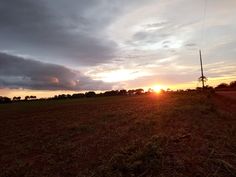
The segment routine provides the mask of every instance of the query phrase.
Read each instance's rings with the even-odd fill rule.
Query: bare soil
[[[184,177],[209,176],[228,177],[236,175],[236,121],[235,102],[219,95],[187,94],[178,95],[169,94],[158,95],[123,97],[112,97],[51,101],[35,101],[0,105],[0,177],[29,177],[36,176],[43,177],[102,176],[139,176]],[[154,144],[153,137],[158,141],[158,145]],[[123,163],[122,170],[118,164]],[[128,149],[132,149],[132,153]]]

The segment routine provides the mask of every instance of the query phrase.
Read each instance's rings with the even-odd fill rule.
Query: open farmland
[[[171,176],[176,177],[209,176],[228,177],[236,175],[236,112],[230,109],[223,109],[235,103],[234,101],[227,102],[219,96],[189,94],[185,93],[180,95],[171,94],[123,97],[110,97],[77,99],[23,102],[0,105],[0,177],[30,177],[34,176],[47,177],[93,177],[102,176],[106,177],[155,176],[167,177]]]
[[[236,100],[236,91],[218,91],[217,94],[222,96],[227,97],[230,99],[232,99]]]

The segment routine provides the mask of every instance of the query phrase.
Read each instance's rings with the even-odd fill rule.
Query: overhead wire
[[[207,4],[207,0],[204,0],[203,9],[202,22],[201,27],[200,31],[201,30],[200,46],[200,48],[204,48],[205,46],[205,41],[206,43],[205,37],[206,39],[206,33],[205,35],[206,31],[206,18]]]
[[[206,14],[207,4],[207,0],[204,0],[204,4],[203,13],[202,19],[201,32],[200,42],[198,43],[200,43],[199,48],[200,61],[201,71],[201,77],[199,77],[199,81],[203,82],[202,83],[202,87],[204,90],[205,84],[205,83],[207,79],[204,75],[203,71],[202,58],[202,53],[201,55],[202,51],[201,53],[202,49],[206,48],[205,47],[205,34],[206,28],[205,30],[206,26],[205,28],[206,24],[205,25],[206,21]]]

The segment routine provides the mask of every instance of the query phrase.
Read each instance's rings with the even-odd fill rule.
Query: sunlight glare
[[[160,93],[163,88],[164,90],[164,87],[160,85],[156,85],[152,87],[154,88],[153,89],[156,93]]]

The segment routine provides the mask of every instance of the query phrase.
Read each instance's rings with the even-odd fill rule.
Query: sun
[[[163,86],[159,85],[155,85],[154,87],[153,85],[153,89],[156,93],[160,93],[163,88],[164,90]]]

